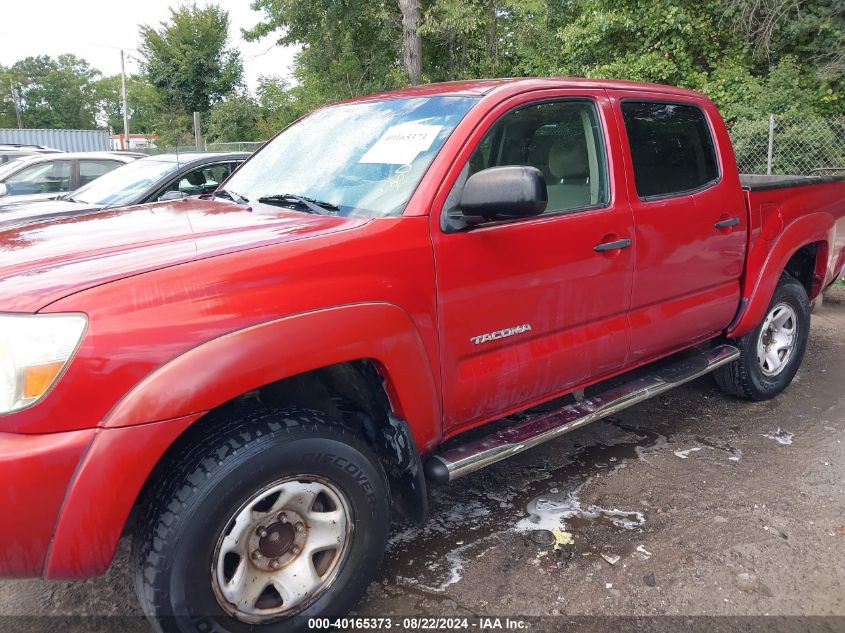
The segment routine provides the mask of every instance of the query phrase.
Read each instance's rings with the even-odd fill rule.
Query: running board
[[[741,353],[736,347],[729,345],[719,345],[713,349],[659,368],[652,373],[550,413],[545,413],[492,434],[449,449],[429,457],[425,463],[425,476],[437,483],[445,483],[453,480],[562,435],[597,420],[601,419],[695,379],[737,359]]]

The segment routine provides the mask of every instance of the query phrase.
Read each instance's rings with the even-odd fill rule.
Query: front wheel
[[[136,590],[144,610],[158,630],[173,633],[216,631],[221,633],[297,631],[306,628],[309,618],[340,616],[352,608],[376,572],[382,558],[389,527],[389,489],[381,466],[366,444],[345,429],[323,419],[320,413],[296,410],[264,411],[209,428],[200,442],[190,447],[152,491],[133,543]]]
[[[716,370],[713,374],[717,384],[726,393],[752,400],[766,400],[774,397],[783,391],[792,381],[800,366],[805,352],[809,330],[811,309],[805,289],[800,283],[788,274],[783,274],[762,322],[751,333],[730,342],[740,349],[741,355],[737,360]]]

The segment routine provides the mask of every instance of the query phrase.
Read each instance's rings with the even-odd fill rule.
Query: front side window
[[[552,213],[604,205],[609,200],[605,152],[595,104],[585,100],[571,100],[530,105],[508,113],[491,127],[469,160],[468,168],[457,186],[461,187],[466,178],[483,169],[508,165],[533,166],[544,174],[548,193],[548,203],[545,213]]]
[[[641,198],[675,195],[696,190],[718,179],[718,168],[715,150],[709,126],[703,112],[698,107],[669,103],[624,101],[622,105],[622,112],[632,158],[637,194]]]
[[[291,126],[265,145],[235,172],[225,185],[225,190],[252,203],[276,204],[298,210],[308,208],[289,197],[294,196],[324,203],[324,207],[341,216],[380,217],[400,215],[438,151],[458,124],[477,101],[476,97],[438,96],[401,98],[334,105],[317,111]]]
[[[61,193],[69,190],[71,172],[70,161],[63,160],[61,161],[50,161],[29,166],[12,175],[5,180],[5,184],[10,195],[22,195],[48,193]]]
[[[204,166],[193,170],[184,175],[178,180],[173,182],[162,194],[169,192],[177,191],[187,196],[191,196],[212,193],[224,179],[228,177],[231,171],[231,163],[224,163]]]

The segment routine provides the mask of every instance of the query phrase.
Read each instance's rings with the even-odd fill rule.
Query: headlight
[[[31,406],[43,397],[55,382],[78,346],[87,325],[87,318],[80,314],[61,314],[27,315],[0,314],[0,415]]]

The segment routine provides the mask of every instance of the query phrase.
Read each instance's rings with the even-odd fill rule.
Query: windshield
[[[70,194],[69,199],[88,204],[103,206],[117,206],[129,204],[164,178],[178,169],[179,165],[174,162],[157,160],[153,158],[148,158],[135,161],[117,168],[100,177]]]
[[[304,207],[290,199],[290,195],[317,202],[344,216],[382,217],[401,214],[420,180],[439,149],[462,118],[476,102],[476,98],[458,97],[420,97],[337,105],[317,111],[287,129],[265,146],[255,158],[246,162],[224,185],[226,191],[254,202],[268,201],[300,210]]]

